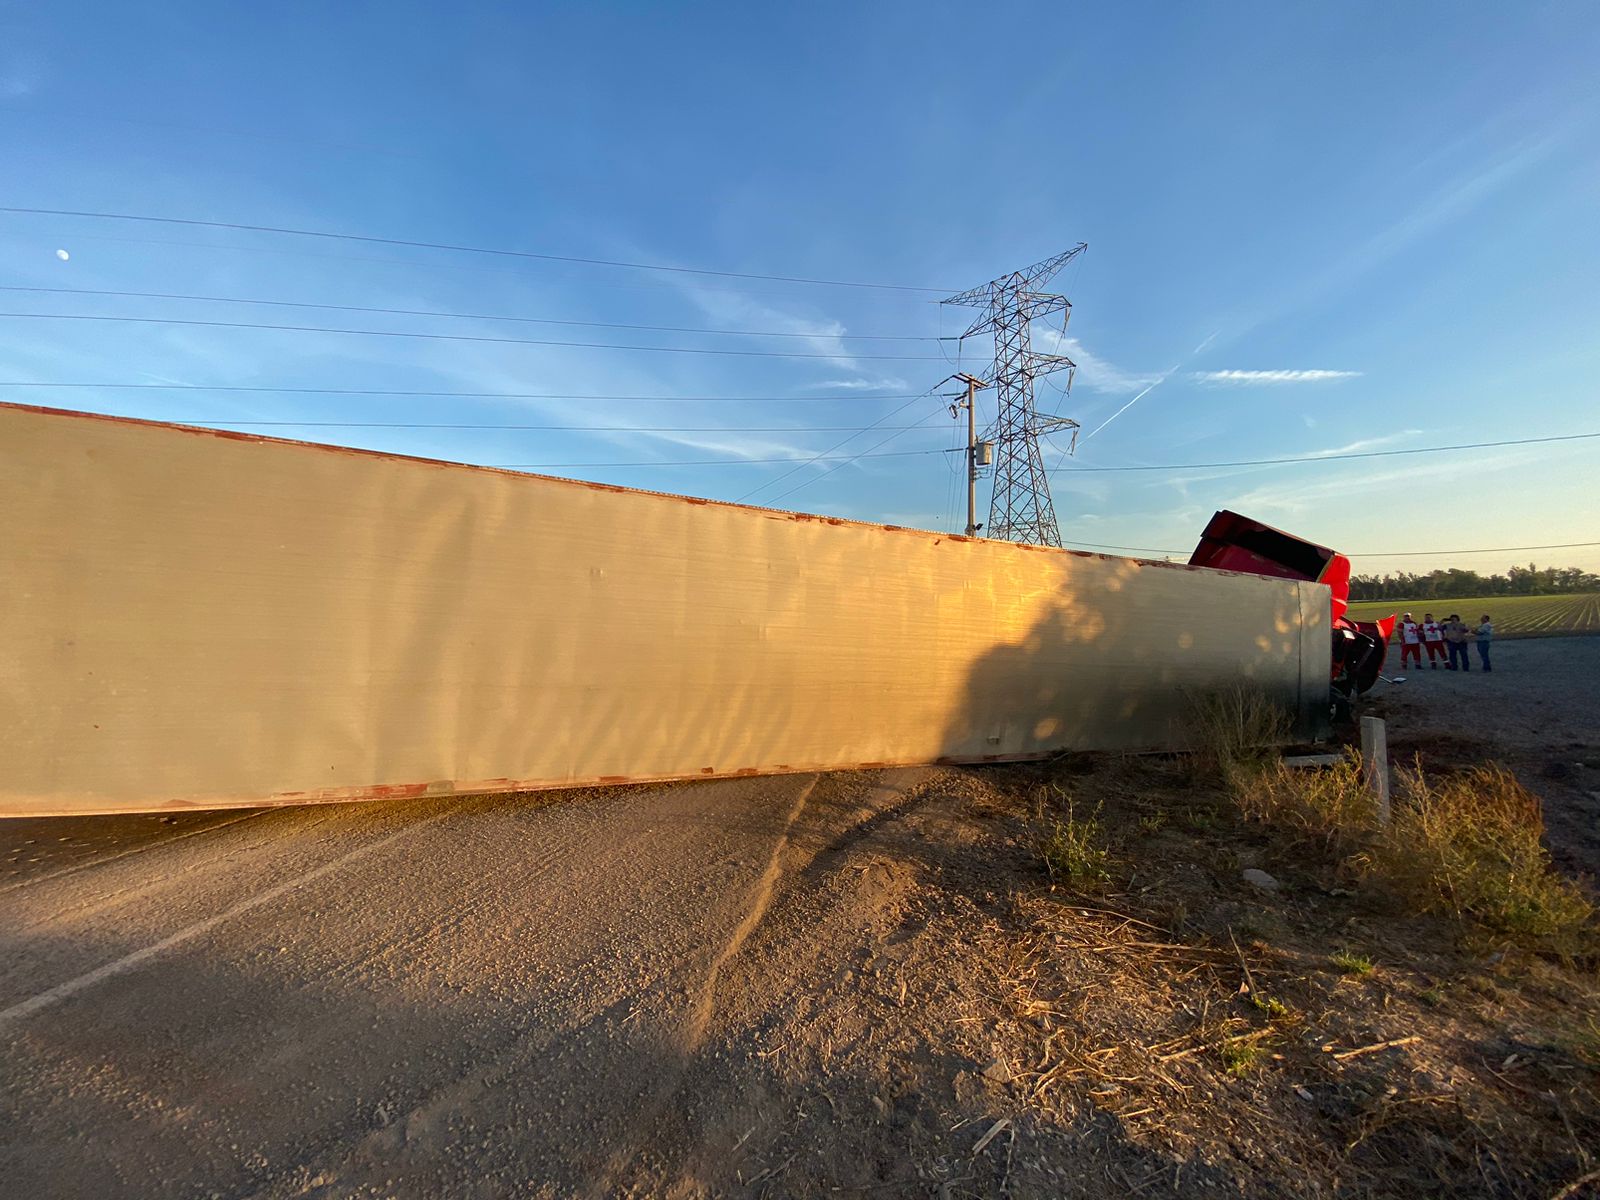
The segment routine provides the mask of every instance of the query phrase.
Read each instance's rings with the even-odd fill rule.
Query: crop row
[[[1469,626],[1475,626],[1483,614],[1491,615],[1497,636],[1532,636],[1600,632],[1600,594],[1487,597],[1451,600],[1361,602],[1351,605],[1350,614],[1355,619],[1369,620],[1410,611],[1418,621],[1429,611],[1441,620],[1452,612],[1459,614]]]

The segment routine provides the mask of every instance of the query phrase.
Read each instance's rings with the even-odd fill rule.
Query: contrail
[[[1177,368],[1173,368],[1159,378],[1140,392],[1087,435],[1081,440],[1086,441],[1094,436],[1168,378]]]

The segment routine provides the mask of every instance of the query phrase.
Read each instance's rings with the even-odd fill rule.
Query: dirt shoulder
[[[637,1195],[1266,1196],[1549,1195],[1600,1164],[1600,1039],[1593,968],[1560,964],[1489,943],[1470,943],[1445,922],[1408,916],[1355,882],[1297,869],[1268,834],[1240,825],[1179,760],[1084,760],[1051,768],[935,772],[900,795],[864,792],[858,812],[815,813],[798,832],[766,919],[724,973],[704,1043],[616,1185]],[[1056,804],[1064,793],[1103,823],[1113,877],[1103,894],[1085,896],[1052,886],[1038,865],[1036,804]],[[1280,887],[1269,893],[1242,881],[1245,867],[1269,867]]]

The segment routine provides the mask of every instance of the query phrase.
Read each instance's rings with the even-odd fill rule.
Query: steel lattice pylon
[[[1065,297],[1036,291],[1086,248],[1083,242],[1068,251],[951,297],[942,303],[984,308],[984,313],[961,335],[962,339],[987,330],[993,331],[995,354],[991,380],[998,397],[992,498],[986,537],[1060,547],[1062,541],[1039,445],[1041,434],[1072,429],[1075,438],[1078,424],[1070,419],[1036,412],[1033,381],[1039,376],[1066,369],[1069,389],[1075,365],[1067,356],[1037,353],[1031,349],[1030,322],[1036,318],[1059,312],[1070,316],[1070,305]]]

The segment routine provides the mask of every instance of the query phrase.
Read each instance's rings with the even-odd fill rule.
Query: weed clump
[[[1494,764],[1439,779],[1429,779],[1419,770],[1400,772],[1402,800],[1395,805],[1392,824],[1375,843],[1368,866],[1425,911],[1470,918],[1502,933],[1543,938],[1574,933],[1590,921],[1595,911],[1578,887],[1555,870],[1542,841],[1544,826],[1540,801],[1508,772]]]
[[[1064,804],[1059,811],[1047,814],[1043,797],[1038,804],[1040,830],[1037,849],[1041,860],[1051,881],[1081,891],[1097,891],[1109,884],[1108,853],[1103,844],[1104,831],[1096,815],[1082,818],[1075,814],[1072,799],[1057,784],[1049,788],[1051,797]]]
[[[1226,775],[1230,795],[1241,816],[1318,846],[1318,851],[1407,900],[1414,909],[1472,921],[1496,932],[1536,942],[1561,941],[1589,926],[1596,912],[1580,888],[1556,871],[1543,844],[1544,825],[1540,801],[1503,768],[1492,764],[1442,778],[1426,776],[1421,769],[1397,771],[1391,821],[1381,825],[1375,797],[1366,785],[1358,755],[1351,750],[1332,766],[1318,770],[1292,769],[1276,759],[1249,764],[1236,755]]]
[[[1329,955],[1329,963],[1342,973],[1354,975],[1371,975],[1375,969],[1375,965],[1371,958],[1365,955],[1348,950],[1342,950]]]
[[[1222,1044],[1220,1052],[1223,1064],[1228,1074],[1236,1078],[1242,1078],[1252,1072],[1268,1057],[1269,1050],[1258,1042],[1241,1039],[1230,1039]]]
[[[1249,995],[1249,1003],[1273,1022],[1292,1023],[1296,1021],[1297,1015],[1294,1010],[1280,999],[1252,991]]]
[[[1138,829],[1140,833],[1150,837],[1160,833],[1167,825],[1167,814],[1163,811],[1158,811],[1141,816],[1138,821]]]
[[[1289,714],[1260,690],[1243,684],[1194,695],[1189,704],[1190,737],[1199,764],[1229,786],[1277,762],[1277,748],[1287,740],[1292,726]]]
[[[1364,781],[1358,756],[1349,751],[1335,764],[1319,771],[1290,768],[1278,760],[1249,771],[1236,770],[1231,784],[1235,803],[1244,817],[1323,842],[1329,848],[1350,854],[1377,825],[1377,800]]]

